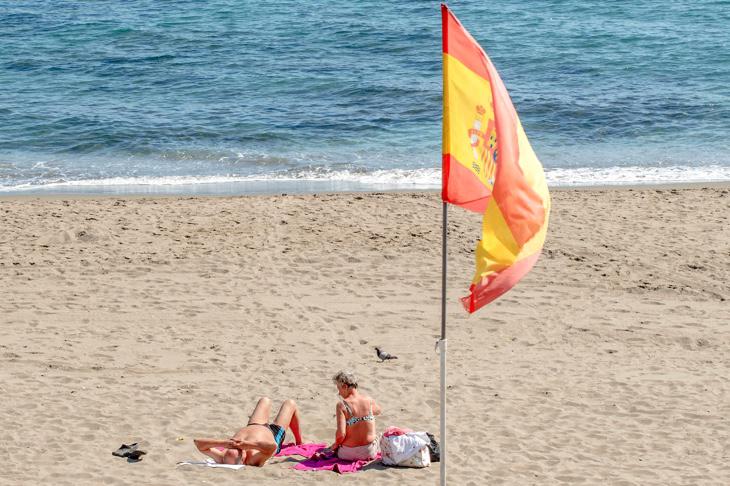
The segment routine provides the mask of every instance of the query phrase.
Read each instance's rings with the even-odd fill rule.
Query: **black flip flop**
[[[141,456],[145,455],[146,453],[145,451],[139,450],[135,450],[130,452],[126,455],[128,462],[138,462],[142,460]]]
[[[138,443],[133,443],[128,445],[123,444],[115,451],[111,454],[118,457],[128,457],[128,455],[136,450],[138,446]]]

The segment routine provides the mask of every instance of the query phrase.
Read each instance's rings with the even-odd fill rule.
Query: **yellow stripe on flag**
[[[490,84],[487,80],[473,72],[458,60],[448,54],[444,54],[444,62],[449,75],[444,88],[448,95],[444,97],[444,124],[443,153],[452,155],[463,166],[470,171],[486,186],[491,190],[493,184],[494,170],[493,151],[496,147],[496,136],[492,95]]]

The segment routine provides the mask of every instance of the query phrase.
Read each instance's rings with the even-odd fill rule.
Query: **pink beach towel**
[[[276,456],[288,456],[297,455],[305,457],[306,459],[293,466],[295,470],[312,471],[317,471],[328,470],[337,472],[342,474],[349,473],[353,473],[358,471],[373,461],[360,460],[356,461],[345,460],[335,457],[324,459],[310,459],[314,454],[324,449],[327,445],[315,443],[297,445],[290,443],[282,446],[281,450]],[[376,460],[380,458],[379,454]]]
[[[306,458],[310,458],[317,452],[325,448],[327,443],[310,443],[298,445],[291,443],[286,444],[282,444],[281,449],[276,455],[277,457],[282,456],[289,456],[298,455]]]
[[[353,461],[349,461],[335,457],[333,458],[317,460],[313,459],[307,459],[294,466],[294,469],[308,471],[317,471],[328,470],[337,472],[343,474],[357,472],[367,465],[374,461],[361,460]],[[378,454],[378,458],[376,460],[380,458],[380,454]]]

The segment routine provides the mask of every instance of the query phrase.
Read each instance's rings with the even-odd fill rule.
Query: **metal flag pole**
[[[446,332],[446,281],[447,259],[447,203],[443,201],[442,248],[442,292],[441,315],[441,337],[438,343],[440,354],[440,436],[441,440],[440,451],[440,485],[445,486],[446,482],[446,353],[447,349]]]

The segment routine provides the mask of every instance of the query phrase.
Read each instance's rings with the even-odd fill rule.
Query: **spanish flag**
[[[470,288],[470,295],[462,299],[465,309],[472,313],[511,289],[536,263],[545,240],[550,210],[550,197],[542,167],[529,143],[507,91],[489,57],[446,6],[442,4],[443,52],[443,119],[442,200],[483,214],[482,237],[476,248],[476,272]]]

